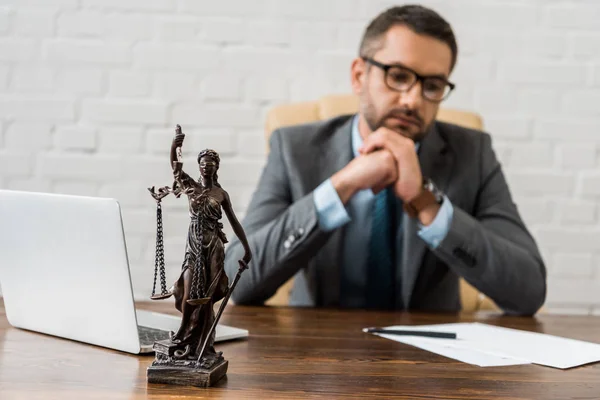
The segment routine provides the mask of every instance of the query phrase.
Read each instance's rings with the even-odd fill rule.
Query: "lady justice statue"
[[[163,187],[154,192],[154,187],[149,189],[157,204],[158,211],[157,256],[155,266],[155,288],[158,269],[160,269],[162,292],[156,296],[153,288],[152,299],[163,299],[174,295],[176,308],[182,313],[181,324],[177,332],[171,332],[169,339],[155,342],[156,359],[147,370],[148,382],[209,386],[213,384],[226,374],[228,362],[214,348],[215,328],[232,291],[251,258],[251,252],[243,229],[234,212],[228,195],[218,182],[219,155],[213,150],[202,150],[197,157],[201,177],[196,182],[182,168],[181,148],[185,137],[178,124],[171,148],[170,159],[174,177],[173,188]],[[170,290],[166,291],[162,237],[162,221],[160,200],[170,193],[179,198],[183,193],[188,197],[190,220],[181,274]],[[240,270],[229,287],[228,278],[224,271],[224,245],[227,241],[221,221],[223,210],[245,250],[245,256],[240,262]],[[223,299],[219,311],[215,317],[212,305]]]

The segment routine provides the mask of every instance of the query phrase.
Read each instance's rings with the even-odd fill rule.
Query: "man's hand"
[[[418,158],[415,148],[415,144],[412,140],[401,135],[385,127],[382,127],[377,130],[368,136],[359,150],[361,154],[368,155],[381,149],[386,150],[393,155],[397,169],[397,179],[394,183],[394,189],[396,196],[400,198],[403,202],[408,203],[420,194],[423,184],[423,180]]]
[[[380,191],[397,180],[398,176],[397,173],[398,169],[393,155],[388,150],[380,150],[360,155],[352,160],[350,163],[331,177],[331,181],[339,196],[343,204],[346,204],[351,197],[358,191],[366,189],[371,189],[376,193]]]

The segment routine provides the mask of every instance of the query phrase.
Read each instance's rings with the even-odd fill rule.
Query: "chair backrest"
[[[355,114],[358,110],[358,98],[353,95],[330,95],[321,98],[315,101],[285,104],[274,107],[269,111],[266,118],[265,129],[266,140],[267,146],[270,135],[273,131],[281,127],[306,123],[327,119],[346,114]],[[471,112],[448,109],[440,109],[438,113],[437,120],[475,129],[481,130],[483,126],[482,120],[480,116]]]
[[[358,109],[358,98],[353,95],[329,95],[314,101],[293,103],[276,106],[268,112],[265,125],[265,134],[267,146],[272,132],[281,127],[312,122],[335,117],[340,115],[357,113]],[[484,309],[496,309],[496,305],[461,278],[460,282],[461,288],[461,299],[463,311],[472,312]],[[439,109],[437,120],[475,129],[481,130],[483,126],[481,117],[475,113],[464,111],[448,109]],[[293,277],[282,286],[274,296],[265,303],[269,305],[287,305],[293,282]]]

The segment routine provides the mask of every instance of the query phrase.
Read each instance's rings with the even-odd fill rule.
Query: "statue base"
[[[147,381],[150,383],[157,383],[203,387],[212,386],[227,374],[228,362],[222,357],[220,352],[203,358],[200,364],[197,364],[195,359],[189,358],[177,359],[177,350],[181,347],[167,339],[162,341],[155,342],[153,348],[156,352],[156,356],[155,360],[147,370]]]

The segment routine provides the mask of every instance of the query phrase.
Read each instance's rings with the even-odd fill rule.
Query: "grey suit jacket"
[[[429,176],[448,197],[454,206],[453,218],[447,237],[433,250],[417,235],[418,223],[404,214],[402,222],[403,231],[402,262],[397,271],[402,297],[400,304],[411,310],[460,311],[459,276],[463,278],[489,297],[508,314],[533,314],[542,306],[546,293],[546,270],[534,240],[524,225],[512,200],[504,175],[492,149],[490,136],[485,133],[436,121],[418,149],[423,176]],[[340,265],[344,227],[328,233],[320,230],[312,191],[325,180],[349,163],[353,156],[351,146],[351,116],[343,116],[324,121],[276,130],[271,136],[269,157],[243,223],[253,255],[249,270],[243,274],[232,296],[237,304],[260,304],[272,296],[281,285],[295,275],[290,305],[338,307],[340,296]],[[226,250],[225,269],[231,279],[235,274],[244,249],[236,238]]]

